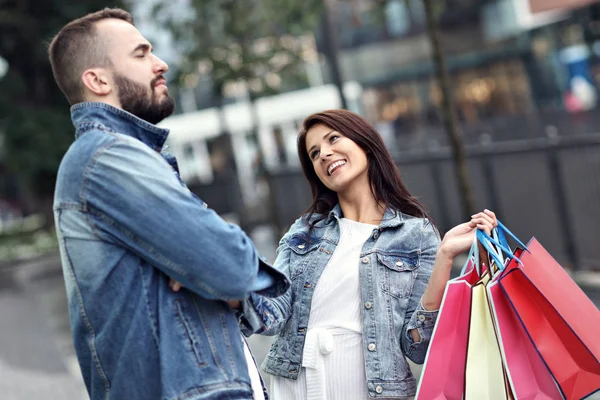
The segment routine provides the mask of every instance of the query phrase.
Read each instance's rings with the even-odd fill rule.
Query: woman
[[[274,400],[303,399],[338,400],[409,397],[415,395],[416,383],[405,357],[419,364],[423,363],[454,257],[470,248],[477,228],[489,233],[496,224],[495,215],[487,210],[472,216],[471,220],[450,230],[441,242],[437,231],[422,205],[408,192],[391,157],[378,133],[361,117],[346,110],[330,110],[307,117],[298,138],[298,152],[304,173],[312,188],[313,202],[302,218],[298,219],[280,241],[275,267],[287,273],[293,284],[285,295],[272,299],[253,294],[241,304],[241,323],[246,334],[280,335],[272,346],[263,366],[264,371],[273,375],[271,393]]]

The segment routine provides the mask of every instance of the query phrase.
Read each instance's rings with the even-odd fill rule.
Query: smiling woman
[[[240,305],[242,328],[246,334],[257,333],[278,336],[263,364],[264,371],[273,375],[271,391],[274,399],[343,400],[365,400],[376,397],[405,398],[415,395],[416,381],[405,358],[419,364],[423,363],[454,257],[470,248],[477,228],[490,232],[496,222],[494,213],[486,210],[447,232],[441,244],[437,231],[423,206],[409,193],[380,135],[361,116],[345,110],[330,110],[311,115],[304,120],[297,142],[298,154],[305,175],[311,186],[313,201],[302,217],[298,219],[280,241],[275,266],[292,278],[292,285],[285,295],[272,300],[254,293]]]

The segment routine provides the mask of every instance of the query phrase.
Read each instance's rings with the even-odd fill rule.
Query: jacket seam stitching
[[[206,334],[212,354],[216,364],[219,368],[222,374],[225,375],[224,370],[217,354],[216,347],[215,349],[214,341],[211,335],[209,330],[206,325],[203,317],[195,298],[192,298],[193,303],[197,313],[199,319],[202,325],[203,329]]]
[[[158,329],[157,327],[150,308],[148,292],[145,280],[144,279],[142,271],[142,268],[140,264],[138,264],[137,269],[139,273],[144,295],[146,311],[148,315],[149,320],[153,338],[155,342],[156,349],[159,349]]]
[[[66,237],[62,239],[66,257],[68,258],[68,269],[72,276],[75,287],[75,290],[80,309],[80,314],[90,335],[90,339],[88,343],[98,373],[104,384],[105,393],[108,397],[110,390],[110,382],[103,369],[102,364],[96,349],[95,342],[95,331],[89,319],[85,310],[85,306],[79,285],[72,263],[66,243]]]
[[[239,375],[237,368],[234,362],[232,352],[231,353],[232,347],[232,341],[229,335],[229,331],[226,324],[225,319],[225,315],[221,312],[219,312],[219,317],[224,334],[225,344],[228,356],[230,366],[235,375]],[[244,351],[243,349],[242,347],[242,351]]]

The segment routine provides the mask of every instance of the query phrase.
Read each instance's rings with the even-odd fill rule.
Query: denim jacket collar
[[[399,226],[404,223],[404,218],[402,213],[387,206],[382,222],[378,225],[380,229],[390,228],[394,228]],[[329,224],[334,219],[338,220],[343,217],[343,214],[339,202],[329,213],[327,219],[325,220],[325,224]]]
[[[101,126],[103,130],[106,130],[134,137],[153,149],[160,152],[161,151],[169,133],[168,129],[160,128],[143,120],[128,112],[105,103],[99,102],[84,102],[76,104],[71,107],[71,118],[76,130],[75,138],[78,138],[89,129],[92,125],[96,127]]]

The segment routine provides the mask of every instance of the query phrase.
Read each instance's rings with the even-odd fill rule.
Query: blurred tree
[[[427,28],[437,80],[441,91],[443,123],[451,145],[455,167],[455,171],[459,192],[461,195],[461,202],[463,214],[463,218],[467,218],[475,213],[475,204],[473,191],[469,180],[464,145],[458,124],[444,54],[441,47],[440,34],[438,26],[438,17],[441,10],[435,7],[444,5],[433,0],[424,0],[427,23]]]
[[[74,138],[74,131],[70,119],[68,103],[54,81],[47,55],[47,46],[53,36],[65,24],[73,19],[108,6],[123,7],[123,2],[113,0],[109,3],[103,0],[89,0],[77,3],[54,0],[33,0],[27,1],[3,0],[0,15],[0,57],[6,60],[8,67],[5,77],[0,77],[0,132],[4,141],[0,162],[3,166],[2,173],[12,175],[18,183],[16,200],[26,213],[44,212],[51,222],[51,203],[57,170],[61,158]],[[5,198],[8,193],[0,193]]]
[[[251,102],[260,96],[279,92],[280,85],[292,82],[291,86],[307,84],[303,66],[304,62],[305,44],[301,39],[308,32],[312,32],[319,19],[322,6],[321,0],[191,0],[189,15],[184,15],[175,11],[181,7],[165,3],[156,4],[153,14],[156,20],[171,31],[175,44],[183,56],[177,66],[176,80],[181,87],[193,88],[201,74],[211,74],[214,95],[217,101],[222,101],[225,92],[245,93]]]
[[[319,21],[323,7],[322,0],[191,0],[188,15],[182,15],[180,5],[157,3],[153,12],[154,19],[171,32],[175,46],[182,56],[177,65],[175,79],[181,88],[193,90],[202,76],[211,76],[213,95],[220,109],[221,131],[227,135],[228,129],[222,106],[226,98],[244,98],[249,102],[253,128],[248,138],[256,144],[255,178],[262,179],[267,171],[258,137],[259,122],[254,103],[258,97],[277,93],[284,84],[290,87],[307,86],[307,78],[305,64],[311,41],[307,34],[312,33]],[[258,198],[246,205],[250,210],[241,218],[251,219],[254,213],[250,208],[264,204],[264,199]],[[269,190],[261,195],[269,196]]]

